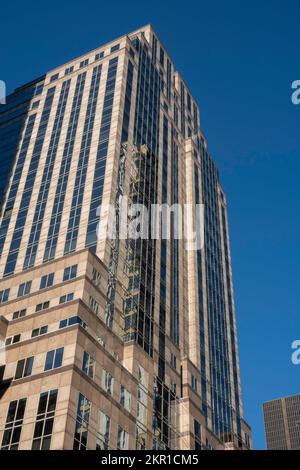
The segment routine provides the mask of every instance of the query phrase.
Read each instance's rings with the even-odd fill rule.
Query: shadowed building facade
[[[1,332],[7,346],[0,405],[0,444],[3,449],[195,449],[252,448],[251,431],[243,416],[226,201],[216,166],[208,151],[206,141],[201,131],[199,108],[151,25],[140,29],[47,73],[34,89],[18,135],[14,140],[14,161],[0,216],[0,300]],[[130,203],[141,204],[150,211],[153,204],[204,205],[203,249],[187,251],[186,240],[175,237],[174,218],[170,218],[170,239],[96,237],[107,226],[109,214],[105,208],[108,204],[115,208],[118,221],[122,211],[121,201],[124,195]],[[196,209],[191,217],[196,225]],[[150,218],[145,226],[151,232]]]

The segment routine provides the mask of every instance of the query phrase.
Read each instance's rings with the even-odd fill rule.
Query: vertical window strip
[[[181,132],[184,138],[185,138],[186,135],[185,130],[185,90],[183,82],[181,82]]]
[[[71,80],[63,82],[60,95],[57,109],[53,128],[51,136],[41,183],[33,220],[24,262],[23,269],[27,269],[30,267],[34,266],[44,218],[54,166],[56,159],[57,151],[61,134],[63,121],[69,93]]]
[[[167,59],[167,98],[170,103],[171,100],[171,63],[169,59]]]
[[[137,185],[138,197],[139,202],[143,204],[150,210],[151,204],[157,204],[157,182],[158,162],[160,93],[161,89],[159,72],[149,56],[146,45],[139,48],[139,69],[136,100],[134,131],[134,141],[137,147],[146,144],[149,150],[146,155],[137,154],[135,164],[143,176]],[[127,246],[127,261],[135,270],[134,278],[130,279],[131,289],[138,290],[139,294],[133,295],[125,305],[125,330],[124,341],[135,340],[151,357],[153,353],[153,328],[154,306],[155,273],[156,253],[156,241],[150,239],[146,240],[130,240]],[[147,253],[147,258],[144,262],[143,253]],[[140,293],[142,288],[144,293]]]
[[[43,261],[46,262],[54,258],[56,251],[60,227],[65,199],[70,169],[73,153],[81,106],[86,77],[86,71],[78,76],[71,110],[66,139],[57,185],[47,238]]]
[[[205,222],[204,226],[205,240],[206,277],[207,299],[212,299],[211,303],[207,300],[207,305],[209,336],[210,371],[211,387],[212,421],[213,432],[218,435],[221,439],[225,439],[229,432],[234,433],[233,425],[232,406],[228,350],[225,297],[223,274],[221,263],[221,253],[220,224],[218,208],[218,196],[217,189],[218,173],[214,164],[209,154],[204,150],[202,161],[202,173],[203,201],[205,205]]]
[[[202,411],[204,415],[207,423],[208,416],[207,413],[207,395],[206,372],[206,363],[205,340],[204,310],[203,299],[203,287],[202,264],[202,257],[201,250],[197,250],[197,266],[198,288],[199,325],[200,329],[200,360],[201,382]],[[199,173],[197,164],[194,162],[194,179],[195,197],[195,201],[196,205],[201,203],[200,202]],[[197,155],[195,152],[195,159],[197,159]],[[197,233],[198,236],[198,230]]]
[[[102,67],[102,63],[100,65],[94,68],[93,71],[89,95],[87,109],[85,119],[84,128],[76,174],[75,185],[73,192],[69,221],[65,243],[64,254],[74,251],[76,249],[82,206],[90,151],[94,124],[96,107],[98,98]]]
[[[162,237],[161,244],[161,257],[160,280],[160,302],[159,325],[159,362],[158,375],[161,380],[164,380],[165,374],[165,340],[166,308],[166,294],[167,288],[166,284],[167,280],[167,240]],[[167,118],[164,114],[163,121],[163,153],[162,176],[162,204],[167,204],[168,174],[168,135],[169,127]]]
[[[10,402],[7,415],[5,427],[2,440],[1,450],[18,450],[19,445],[21,437],[22,428],[27,398],[23,398],[21,399]]]
[[[56,407],[58,391],[59,390],[55,389],[50,391],[41,393],[40,396],[37,414],[36,419],[34,432],[32,444],[32,450],[49,450],[51,445],[51,441],[53,429],[54,419]]]
[[[155,36],[153,34],[152,43],[152,60],[154,64],[156,63],[157,55],[157,40]]]
[[[73,450],[87,450],[89,424],[91,409],[91,403],[85,396],[80,393],[79,396],[77,410],[74,438]]]
[[[0,229],[0,257],[1,257],[3,249],[4,244],[6,239],[7,232],[11,218],[12,211],[14,206],[15,198],[17,194],[20,181],[26,156],[35,122],[36,114],[31,114],[28,120],[21,148],[17,162],[9,192],[5,210]],[[9,215],[5,215],[5,213],[9,208]]]
[[[119,210],[120,212],[119,202],[120,196],[123,195],[123,180],[124,170],[126,163],[126,152],[124,151],[124,147],[128,139],[128,131],[130,116],[131,102],[133,71],[133,65],[129,60],[128,64],[124,106],[122,127],[120,157],[118,164],[118,174],[115,201],[115,206],[117,217],[119,217]],[[106,324],[110,327],[112,327],[114,314],[116,281],[116,273],[119,255],[119,235],[117,232],[117,239],[112,243],[111,248],[109,266],[109,275],[105,313],[106,317]],[[96,229],[92,232],[90,232],[90,223],[88,229],[88,235],[91,239],[95,235]],[[95,245],[91,246],[91,247],[95,252],[97,241],[95,241]],[[117,225],[116,230],[120,229]]]
[[[34,187],[35,180],[47,128],[55,92],[55,87],[48,89],[41,118],[29,167],[24,188],[18,213],[13,235],[8,255],[4,272],[5,277],[14,273],[20,246],[23,234],[31,198]]]
[[[85,246],[94,251],[96,250],[97,240],[97,236],[96,231],[99,219],[99,215],[97,215],[97,209],[101,203],[102,197],[104,179],[110,131],[116,79],[118,61],[118,57],[116,57],[109,61],[109,65],[107,77],[102,116],[96,161],[90,207]]]
[[[175,233],[177,233],[177,227],[174,227],[174,221],[176,224],[176,218],[172,213],[171,218],[171,274],[170,278],[171,284],[171,304],[170,309],[171,313],[170,320],[170,335],[173,342],[177,345],[179,344],[179,247],[178,238],[175,238]],[[171,137],[172,158],[171,163],[171,204],[178,204],[178,187],[179,183],[178,176],[178,146],[174,141],[174,129],[172,126]]]
[[[222,206],[222,215],[223,233],[224,243],[225,261],[227,284],[227,291],[228,303],[230,326],[230,333],[232,353],[233,370],[234,382],[235,404],[237,419],[237,431],[240,438],[242,437],[241,426],[240,406],[240,402],[238,384],[238,372],[237,356],[235,340],[236,335],[235,332],[233,314],[234,311],[233,306],[233,301],[231,291],[232,286],[230,274],[229,257],[228,241],[228,237],[226,221],[226,215],[224,206]]]

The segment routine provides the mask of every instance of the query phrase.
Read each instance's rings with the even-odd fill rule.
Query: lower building
[[[270,401],[263,404],[263,408],[267,448],[271,450],[293,450],[300,449],[300,395],[296,395]]]
[[[10,155],[0,189],[0,333],[5,344],[0,380],[0,448],[7,449],[247,449],[252,447],[250,427],[244,421],[226,195],[222,187],[220,175],[200,126],[200,111],[196,101],[151,25],[147,25],[51,70],[7,99],[8,105],[0,114],[0,163]],[[110,222],[111,208],[115,214],[115,236],[102,236]],[[121,236],[124,223],[136,229]],[[23,108],[18,107],[18,99],[26,100]],[[126,199],[130,211],[123,210]]]
[[[1,305],[0,334],[5,340],[6,363],[4,380],[1,384],[0,418],[1,422],[0,437],[1,449],[141,449],[150,449],[156,446],[156,434],[165,436],[171,449],[219,449],[228,448],[208,428],[199,407],[200,397],[191,385],[191,376],[200,381],[199,371],[187,357],[183,357],[180,363],[171,363],[171,356],[167,366],[169,383],[160,383],[156,376],[155,371],[156,352],[152,358],[135,342],[124,343],[122,339],[122,285],[116,286],[115,312],[120,318],[114,322],[113,331],[106,326],[104,288],[107,284],[108,271],[100,260],[88,250],[78,252],[17,275],[11,288],[13,300]],[[20,287],[29,282],[33,282],[29,293],[18,297]],[[176,398],[175,388],[180,391],[181,398]],[[56,284],[52,286],[53,272],[56,278]],[[244,429],[250,433],[245,422]]]

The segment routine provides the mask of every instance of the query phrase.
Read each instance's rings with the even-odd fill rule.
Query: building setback
[[[263,403],[263,408],[265,429],[267,446],[268,450],[293,450],[300,449],[300,395],[295,395]]]
[[[140,29],[53,70],[37,81],[22,123],[22,129],[14,138],[14,162],[0,215],[0,332],[6,343],[0,404],[0,444],[2,449],[234,449],[252,448],[251,431],[243,417],[226,200],[216,165],[208,152],[205,138],[201,132],[199,108],[151,25]],[[97,237],[97,229],[107,226],[109,212],[102,207],[110,203],[121,216],[120,200],[123,196],[150,209],[153,204],[204,204],[204,247],[200,250],[186,250],[186,240],[177,238],[171,223],[171,239]]]

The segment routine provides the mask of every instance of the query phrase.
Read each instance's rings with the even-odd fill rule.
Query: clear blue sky
[[[121,35],[150,22],[155,28],[200,105],[202,129],[207,137],[210,150],[219,165],[229,204],[231,243],[245,416],[253,428],[255,448],[265,448],[261,406],[263,401],[290,394],[300,393],[300,366],[292,366],[290,345],[294,339],[300,339],[299,283],[300,241],[299,207],[300,143],[299,137],[300,119],[300,106],[291,105],[291,82],[300,78],[299,46],[300,42],[300,1],[257,0],[247,1],[156,1],[72,1],[54,0],[50,3],[32,2],[4,2],[1,6],[1,60],[0,79],[5,80],[9,90],[42,74],[46,71]]]

